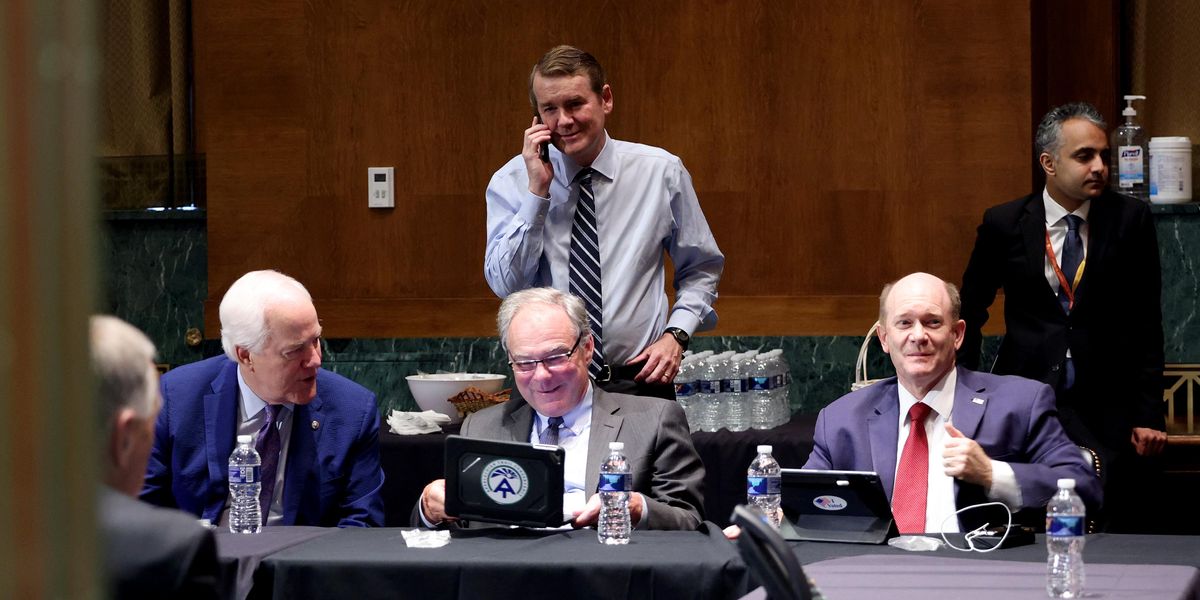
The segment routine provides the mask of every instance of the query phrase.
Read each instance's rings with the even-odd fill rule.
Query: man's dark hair
[[[1043,153],[1047,153],[1056,158],[1062,142],[1061,133],[1063,123],[1071,119],[1085,119],[1104,131],[1108,127],[1098,110],[1087,102],[1073,102],[1056,107],[1047,112],[1039,124],[1035,138],[1034,157],[1039,156]]]

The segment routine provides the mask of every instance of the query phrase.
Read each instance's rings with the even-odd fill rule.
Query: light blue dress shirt
[[[605,145],[593,164],[592,187],[595,195],[602,270],[604,349],[609,364],[623,365],[660,337],[668,326],[678,327],[690,333],[715,327],[717,317],[713,308],[724,261],[699,204],[690,175],[679,158],[659,148],[611,139],[605,132]],[[485,278],[499,298],[529,287],[549,286],[569,292],[570,236],[579,190],[573,179],[582,167],[551,146],[550,154],[554,172],[549,199],[530,193],[523,156],[514,157],[494,174],[486,191],[487,215],[487,241],[484,266]],[[665,288],[665,249],[674,264],[675,305],[669,308]]]

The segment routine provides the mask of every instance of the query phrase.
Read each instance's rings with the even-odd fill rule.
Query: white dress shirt
[[[929,453],[926,519],[924,532],[959,532],[958,520],[950,517],[960,508],[956,505],[955,480],[945,473],[943,454],[948,435],[944,426],[951,422],[957,378],[956,369],[951,369],[948,374],[927,393],[923,399],[917,399],[902,385],[898,386],[900,412],[896,454],[896,464],[898,470],[902,453],[910,431],[909,409],[920,400],[930,406],[934,412],[925,422]],[[1020,508],[1020,490],[1011,466],[1001,461],[991,460],[993,481],[990,489],[986,490],[988,498],[1003,502],[1014,510]]]
[[[1083,221],[1080,230],[1084,251],[1084,257],[1086,261],[1089,237],[1089,226],[1087,218],[1090,210],[1090,199],[1085,201],[1078,209],[1070,213],[1050,197],[1048,190],[1044,187],[1043,194],[1043,200],[1046,216],[1046,226],[1054,253],[1061,266],[1062,252],[1068,230],[1066,215],[1071,214],[1079,216]],[[1044,262],[1044,274],[1051,288],[1057,295],[1061,290],[1061,286],[1053,265],[1047,253]],[[1066,356],[1071,358],[1071,351],[1068,346]],[[1064,273],[1064,277],[1072,277]]]
[[[1070,213],[1063,207],[1053,200],[1045,188],[1043,194],[1043,200],[1046,216],[1046,228],[1049,233],[1052,247],[1055,255],[1061,265],[1062,252],[1068,230],[1067,223],[1065,218],[1067,214],[1073,214],[1080,217],[1083,221],[1080,232],[1084,248],[1084,256],[1086,260],[1089,237],[1089,226],[1087,218],[1090,210],[1090,200],[1085,201],[1078,209]],[[1060,283],[1048,255],[1044,259],[1044,274],[1052,290],[1057,294],[1060,290]],[[1071,275],[1063,274],[1069,278]]]

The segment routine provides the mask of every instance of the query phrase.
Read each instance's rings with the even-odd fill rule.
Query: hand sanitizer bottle
[[[1147,139],[1144,129],[1133,120],[1137,113],[1132,104],[1133,100],[1145,100],[1145,96],[1137,95],[1124,95],[1127,107],[1122,111],[1125,121],[1112,132],[1110,142],[1110,174],[1111,186],[1114,191],[1144,201],[1149,201],[1147,169],[1148,161]]]

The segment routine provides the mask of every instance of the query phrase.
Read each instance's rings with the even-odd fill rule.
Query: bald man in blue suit
[[[228,497],[227,464],[238,434],[252,434],[276,427],[280,440],[278,469],[266,516],[266,525],[383,526],[382,473],[379,457],[379,417],[374,394],[346,378],[321,369],[320,325],[308,292],[296,280],[271,270],[247,273],[230,287],[221,304],[222,342],[227,354],[175,369],[161,378],[163,406],[157,421],[154,444],[141,497],[154,504],[179,508],[218,524],[227,521]]]
[[[1102,496],[1100,482],[1057,420],[1053,390],[1045,384],[1014,376],[997,376],[955,367],[955,351],[962,342],[965,324],[959,317],[960,302],[955,287],[931,275],[918,272],[885,287],[881,296],[880,341],[896,368],[897,376],[843,396],[820,412],[814,434],[814,450],[803,468],[877,471],[889,500],[893,501],[902,434],[906,439],[913,423],[907,421],[908,406],[922,402],[934,407],[927,425],[931,473],[951,477],[939,488],[934,476],[929,479],[929,506],[945,506],[946,510],[931,509],[923,531],[938,531],[954,509],[999,500],[1015,511],[1043,508],[1055,491],[1058,478],[1075,478],[1077,491],[1092,510],[1099,506]],[[972,528],[987,520],[994,526],[1006,522],[1002,509],[998,517],[994,511],[968,511],[952,527]],[[938,497],[940,489],[954,497]]]

